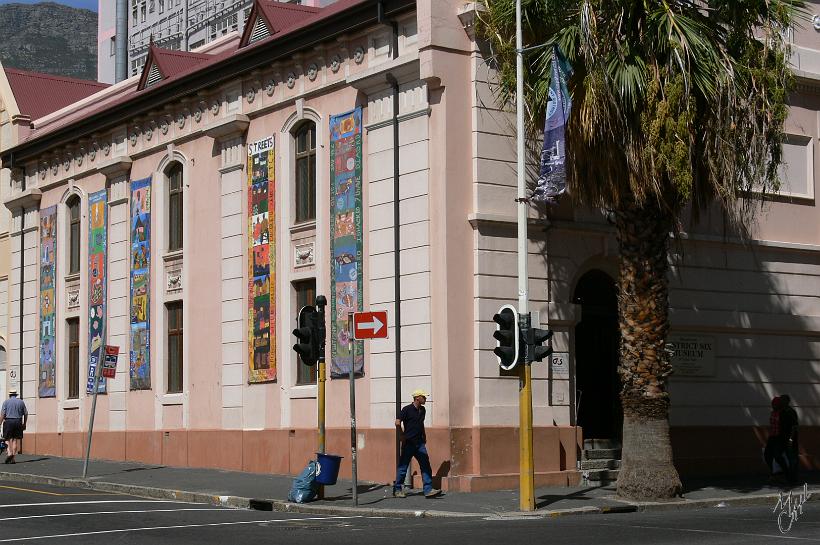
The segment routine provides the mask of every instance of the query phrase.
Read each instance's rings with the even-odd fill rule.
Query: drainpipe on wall
[[[400,202],[399,187],[399,85],[397,80],[391,73],[387,73],[386,78],[393,90],[393,114],[392,118],[393,130],[393,158],[394,174],[393,178],[394,252],[395,349],[395,402],[397,419],[401,409],[402,398],[401,379],[402,375],[401,364],[401,298],[400,283],[401,279],[400,256],[400,223],[399,206]],[[377,23],[389,26],[392,32],[392,39],[391,50],[393,59],[398,58],[398,22],[385,20],[384,0],[380,0],[377,5]],[[395,440],[395,452],[397,467],[400,458],[401,442],[401,429],[397,426]],[[410,476],[409,470],[406,476]]]
[[[119,82],[127,79],[128,75],[128,0],[117,0],[116,8],[115,45],[115,82]]]
[[[23,315],[24,307],[24,294],[25,270],[24,249],[25,207],[22,205],[20,220],[20,273],[19,296],[19,324],[18,339],[19,359],[18,382],[18,393],[19,399],[23,400],[23,333],[24,319]],[[25,176],[21,177],[21,192],[26,191],[26,185]],[[10,162],[10,167],[13,173],[14,161],[12,154]]]

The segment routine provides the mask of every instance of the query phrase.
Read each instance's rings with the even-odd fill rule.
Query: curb
[[[398,518],[480,518],[499,520],[543,519],[592,514],[643,513],[696,509],[752,506],[759,505],[775,505],[781,496],[774,493],[663,502],[633,502],[621,500],[624,505],[610,506],[587,506],[546,511],[524,512],[460,512],[419,509],[388,509],[382,508],[337,506],[322,504],[299,504],[277,499],[263,499],[205,493],[108,482],[91,479],[56,477],[0,471],[0,480],[5,480],[62,487],[70,487],[137,496],[151,499],[176,501],[242,509],[311,514],[376,516]],[[809,489],[808,502],[820,502],[820,488]]]

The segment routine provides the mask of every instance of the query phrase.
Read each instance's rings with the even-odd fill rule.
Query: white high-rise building
[[[127,78],[139,74],[144,64],[151,41],[159,47],[191,51],[233,31],[241,31],[253,5],[253,0],[128,0],[127,27]],[[98,81],[114,84],[116,78],[116,42],[119,38],[116,34],[116,0],[98,0]],[[334,0],[279,0],[286,2],[312,6],[323,6],[329,4]]]

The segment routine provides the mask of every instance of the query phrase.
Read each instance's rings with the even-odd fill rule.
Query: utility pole
[[[528,241],[527,223],[528,217],[528,201],[526,193],[525,167],[523,58],[522,17],[522,0],[516,0],[516,116],[517,138],[517,208],[518,292],[519,304],[518,313],[521,320],[522,330],[529,330],[530,318],[528,306],[528,272],[527,263]],[[520,482],[520,510],[531,511],[535,509],[534,492],[533,427],[531,357],[529,353],[520,367],[519,394]]]

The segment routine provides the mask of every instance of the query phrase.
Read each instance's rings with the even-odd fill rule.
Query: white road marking
[[[43,518],[94,515],[117,514],[157,513],[176,512],[203,511],[221,511],[234,513],[238,510],[221,508],[185,508],[183,509],[166,509],[144,510],[133,510],[111,511],[69,513],[34,515],[0,518],[0,522],[6,521]]]
[[[85,532],[25,537],[0,540],[0,543],[5,543],[71,537],[133,532],[180,529],[211,527],[268,523],[268,524],[299,521],[323,521],[366,518],[361,516],[331,516],[327,517],[313,517],[282,519],[264,519],[260,520],[195,524],[132,528]]]
[[[731,535],[749,537],[798,540],[816,542],[820,542],[820,538],[814,538],[802,537],[779,534],[762,534],[738,532],[714,530],[683,528],[657,526],[634,524],[603,524],[594,522],[590,525],[622,528],[627,527],[631,528],[650,529],[669,531],[687,532],[694,533],[706,533],[726,535]]]
[[[40,502],[36,503],[14,504],[0,505],[0,508],[30,507],[35,506],[75,505],[88,504],[100,504],[123,503],[176,503],[185,504],[186,502],[173,501],[167,500],[98,500],[90,501],[62,502]]]

